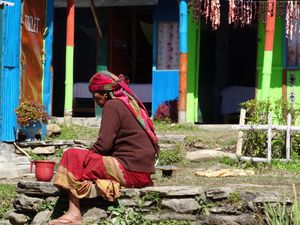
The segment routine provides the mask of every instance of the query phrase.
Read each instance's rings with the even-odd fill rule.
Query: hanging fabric
[[[210,19],[213,30],[217,30],[220,25],[220,4],[219,0],[211,0],[210,17]]]
[[[292,40],[294,32],[295,33],[299,33],[300,31],[298,28],[299,27],[298,25],[300,14],[300,6],[299,2],[289,1],[287,2],[286,11],[286,38]]]
[[[257,16],[258,12],[258,3],[255,1],[250,0],[246,1],[242,0],[229,0],[229,4],[228,19],[229,24],[233,24],[235,28],[236,27],[241,26],[239,27],[244,27],[245,25],[249,25],[253,23]]]
[[[261,19],[264,24],[266,21],[266,15],[274,13],[274,4],[269,7],[268,2],[263,0],[226,0],[228,3],[228,23],[233,25],[235,27],[242,27],[253,24],[260,14],[261,15]],[[212,29],[217,30],[220,25],[221,11],[220,9],[221,5],[220,0],[189,0],[189,7],[192,7],[193,17],[194,21],[198,22],[202,16],[204,23],[211,23]],[[293,1],[293,0],[286,1],[280,0],[276,2],[276,18],[285,18],[286,26],[286,38],[292,39],[294,34],[300,31],[298,27],[298,21],[300,17],[300,0]],[[224,1],[222,1],[223,6]]]

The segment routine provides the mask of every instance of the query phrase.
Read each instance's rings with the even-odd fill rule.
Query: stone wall
[[[261,206],[263,202],[271,203],[280,202],[284,202],[290,204],[291,200],[276,192],[261,192],[237,191],[231,188],[226,187],[216,188],[207,188],[196,186],[162,186],[160,187],[150,187],[139,189],[121,189],[121,196],[117,202],[113,203],[105,202],[101,198],[89,199],[83,199],[81,202],[81,208],[83,219],[85,224],[94,224],[98,221],[112,218],[107,207],[112,206],[117,207],[121,205],[127,210],[134,209],[143,215],[144,219],[155,221],[171,219],[191,221],[191,224],[211,224],[220,225],[224,224],[231,225],[255,225],[260,224],[259,217],[261,210]],[[22,181],[17,184],[17,195],[14,201],[14,210],[6,215],[10,223],[14,225],[32,224],[33,225],[44,224],[52,218],[56,218],[62,214],[67,208],[67,200],[51,182]]]

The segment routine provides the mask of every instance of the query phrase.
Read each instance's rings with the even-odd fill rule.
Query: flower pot
[[[42,181],[47,182],[51,181],[51,180],[53,176],[55,163],[54,161],[46,160],[33,160],[35,161],[31,161],[31,173],[32,171],[32,164],[36,165],[35,166],[35,172],[36,180],[38,181]]]
[[[36,139],[36,134],[40,133],[42,126],[41,121],[33,121],[28,125],[27,126],[21,125],[19,130],[26,136],[25,141],[35,141]]]

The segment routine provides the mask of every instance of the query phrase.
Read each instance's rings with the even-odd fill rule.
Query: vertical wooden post
[[[291,135],[291,116],[290,112],[287,116],[287,124],[286,139],[286,160],[287,162],[290,161],[291,151],[290,152],[291,146],[291,139],[290,141]]]
[[[95,24],[99,39],[100,38],[102,38],[102,32],[99,24],[97,15],[95,7],[94,2],[93,0],[89,0],[91,10]]]
[[[241,129],[238,133],[238,138],[236,150],[236,154],[237,156],[241,156],[242,155],[242,151],[243,137],[243,132]],[[245,124],[246,110],[242,108],[241,108],[240,112],[239,125],[243,125]]]
[[[268,124],[267,139],[267,160],[270,164],[272,157],[271,145],[272,137],[272,114],[273,113],[269,112],[268,117]]]
[[[179,64],[180,75],[179,84],[179,92],[178,111],[178,121],[181,125],[186,123],[186,109],[187,87],[187,17],[188,11],[187,0],[180,0],[179,10],[180,12],[179,37],[180,35],[179,46],[180,55]]]
[[[66,46],[66,55],[65,84],[65,94],[64,113],[64,117],[67,124],[71,121],[68,121],[72,118],[73,98],[73,72],[74,50],[74,29],[75,15],[75,11],[74,0],[68,0],[67,3],[67,15]]]

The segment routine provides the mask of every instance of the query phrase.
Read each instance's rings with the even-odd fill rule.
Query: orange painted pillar
[[[179,63],[179,77],[180,75],[179,82],[179,90],[178,111],[178,123],[183,124],[187,123],[186,122],[186,118],[187,90],[187,65],[188,61],[187,44],[187,31],[188,25],[187,27],[188,9],[187,0],[180,0],[179,9],[180,16],[179,33],[179,50],[180,54]]]

